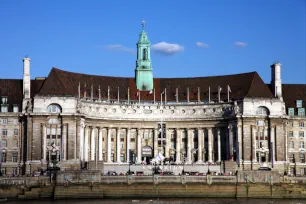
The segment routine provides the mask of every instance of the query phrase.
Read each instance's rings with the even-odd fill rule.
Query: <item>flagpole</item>
[[[139,105],[140,103],[140,90],[137,92],[139,93],[138,98],[139,96]]]
[[[227,85],[228,97],[228,103],[229,101],[229,85]]]
[[[118,98],[117,96],[118,100],[118,104],[119,102],[119,86],[118,89],[118,94],[117,92]]]
[[[208,103],[210,103],[210,85],[209,88],[209,98]]]
[[[218,86],[218,101],[220,104],[220,86]]]
[[[80,87],[80,83],[79,81],[78,92],[78,97],[81,98],[81,94],[80,91],[81,93]]]
[[[164,91],[165,91],[165,105],[167,102],[167,93],[166,95],[167,91],[166,93],[166,87]]]
[[[200,103],[200,87],[198,87],[198,103]]]
[[[108,102],[110,102],[110,86],[108,86]]]
[[[178,103],[178,88],[176,88],[176,103]]]
[[[93,85],[91,85],[91,100],[93,100]]]
[[[101,93],[100,84],[99,87],[99,101],[101,101]]]
[[[130,101],[130,87],[128,87],[128,104]]]
[[[189,86],[187,89],[187,101],[189,104]]]
[[[87,86],[86,88],[86,84],[85,82],[85,86],[84,97],[86,101],[86,93],[87,89],[86,91]]]
[[[161,93],[161,107],[162,105],[162,94],[164,93]]]

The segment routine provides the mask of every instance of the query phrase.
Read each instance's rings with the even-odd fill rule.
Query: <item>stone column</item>
[[[103,135],[102,137],[103,130],[104,129],[100,128],[98,130],[98,155],[99,153],[98,157],[99,161],[103,161]]]
[[[141,146],[142,134],[142,130],[138,129],[137,130],[137,135],[138,133],[137,138],[137,163],[141,163]]]
[[[256,128],[253,126],[251,126],[252,140],[252,144],[253,142],[252,147],[253,147],[252,150],[252,157],[253,163],[256,162],[257,162],[256,153],[256,142],[257,144],[256,139]]]
[[[212,143],[213,141],[212,142],[213,136],[212,138],[213,134],[212,136],[213,132],[212,134],[212,128],[208,128],[208,162],[211,162],[209,163],[213,162],[212,157]]]
[[[120,163],[121,162],[120,159],[121,154],[120,149],[120,133],[121,129],[119,128],[117,128],[117,132],[116,147],[116,159],[117,163]]]
[[[231,124],[228,126],[229,135],[229,139],[228,137],[229,141],[229,155],[232,161],[234,160],[233,151],[233,128]]]
[[[192,155],[191,148],[192,150],[191,143],[191,137],[192,139],[191,135],[191,131],[188,127],[187,132],[187,157],[188,163],[191,163],[192,161]]]
[[[47,129],[45,124],[43,124],[43,147],[42,158],[45,162],[46,161],[47,145],[46,141],[47,139],[46,140],[47,133]]]
[[[169,136],[170,137],[168,128],[166,128],[165,132],[166,130],[166,133],[165,144],[166,142],[165,146],[166,144],[165,149],[165,157],[168,158],[170,157],[169,150],[170,152],[170,142],[168,142],[172,140],[169,140]]]
[[[180,150],[181,148],[181,144],[180,146],[181,142],[181,139],[182,141],[181,136],[181,129],[175,129],[176,137],[176,163],[179,163],[177,164],[181,163],[180,158],[181,154]]]
[[[91,130],[91,145],[90,156],[91,154],[90,159],[92,161],[96,160],[95,159],[95,127],[92,127]]]
[[[220,128],[217,129],[217,133],[218,147],[218,162],[221,162],[221,132]]]
[[[271,147],[270,151],[271,157],[272,167],[274,166],[275,158],[275,134],[274,127],[271,126],[270,131],[270,135],[271,139],[270,137]]]
[[[61,155],[62,159],[62,160],[66,160],[67,158],[67,124],[63,124],[62,127],[62,145],[61,149],[62,147],[62,153],[61,151],[62,157]]]
[[[155,127],[154,132],[153,146],[154,148],[154,157],[158,156],[158,129],[156,128]]]
[[[198,155],[198,161],[196,162],[201,163],[203,162],[202,155],[202,148],[203,150],[202,144],[203,144],[202,140],[204,140],[203,135],[203,130],[202,128],[198,128],[197,130],[198,134],[198,153],[197,151]]]
[[[83,161],[84,159],[84,124],[80,124],[80,139],[79,137],[80,141],[80,148],[79,146],[80,150],[79,149],[80,153],[79,151],[80,156],[80,160]]]
[[[87,125],[85,128],[85,134],[84,141],[85,139],[84,144],[84,160],[87,161],[88,161],[88,133],[89,129]]]
[[[129,163],[130,161],[130,131],[131,131],[129,127],[127,130],[127,134],[126,149],[126,162]]]
[[[110,163],[112,162],[111,157],[111,135],[112,129],[110,128],[106,129],[108,130],[107,141],[107,162]]]
[[[241,129],[242,129],[241,125],[238,125],[237,128],[237,134],[238,138],[237,136],[238,147],[238,151],[237,152],[238,156],[238,160],[239,166],[242,161],[242,151],[243,153],[242,148],[242,133]]]

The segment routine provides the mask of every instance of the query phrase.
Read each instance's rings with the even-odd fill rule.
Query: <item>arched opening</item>
[[[143,60],[147,60],[147,49],[145,47],[143,50]]]
[[[48,107],[48,112],[51,113],[61,113],[62,111],[62,109],[60,105],[56,104],[50,104]]]
[[[256,111],[256,115],[267,116],[270,114],[269,109],[267,107],[261,106],[259,107],[258,107]]]

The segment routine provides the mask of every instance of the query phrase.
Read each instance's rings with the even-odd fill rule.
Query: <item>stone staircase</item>
[[[54,186],[52,185],[48,185],[50,186],[46,186],[27,188],[24,189],[24,194],[22,195],[18,195],[18,198],[21,199],[25,199],[29,200],[33,199],[37,199],[52,198],[53,196]]]

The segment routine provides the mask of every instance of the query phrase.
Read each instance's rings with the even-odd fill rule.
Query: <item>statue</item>
[[[237,101],[235,101],[234,104],[234,112],[236,115],[240,114],[240,108],[237,103]]]

